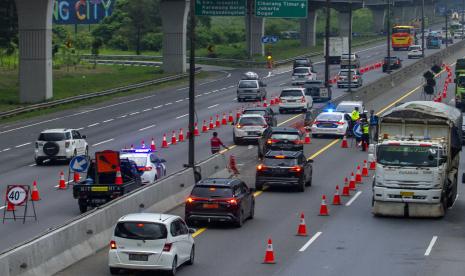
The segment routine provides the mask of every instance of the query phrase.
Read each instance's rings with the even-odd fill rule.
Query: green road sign
[[[258,17],[267,17],[290,18],[306,18],[307,14],[308,0],[255,0],[255,15]]]
[[[246,0],[195,0],[195,14],[199,16],[246,16]]]

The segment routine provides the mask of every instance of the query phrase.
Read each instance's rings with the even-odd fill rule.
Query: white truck
[[[329,40],[329,63],[332,64],[339,64],[341,59],[341,55],[343,54],[347,54],[349,52],[348,37],[330,37]],[[326,40],[324,40],[324,45],[325,57],[326,55]]]
[[[412,101],[398,106],[390,110],[379,119],[377,143],[370,145],[369,154],[369,161],[376,161],[376,166],[373,184],[372,211],[374,215],[416,217],[442,217],[455,200],[457,195],[457,179],[462,137],[461,127],[462,123],[461,112],[454,107],[445,104],[428,101]]]

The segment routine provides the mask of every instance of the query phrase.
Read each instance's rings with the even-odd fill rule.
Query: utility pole
[[[194,133],[195,115],[195,1],[191,0],[190,3],[190,20],[189,24],[190,28],[190,46],[189,69],[189,136],[188,159],[188,166],[194,169],[195,163],[195,137]]]
[[[391,64],[391,56],[390,47],[391,39],[391,24],[390,19],[391,17],[390,0],[387,0],[388,5],[387,6],[387,58],[388,58],[387,62],[387,66],[386,71],[389,75],[390,72]]]
[[[352,48],[352,1],[350,1],[349,6],[349,31],[348,44],[349,58],[349,62],[348,81],[348,88],[347,92],[351,93],[352,91],[351,87],[352,79],[352,62],[351,64],[352,51],[351,46]]]
[[[448,14],[449,16],[447,5],[446,3],[445,18],[445,35],[446,41],[445,45],[446,43],[446,49],[448,46]]]
[[[326,17],[325,36],[325,85],[328,89],[329,87],[329,46],[330,26],[330,0],[326,0]]]
[[[464,38],[464,25],[465,21],[464,21],[465,5],[465,0],[463,0],[462,3],[461,20],[461,37],[463,41]]]
[[[252,24],[253,4],[253,0],[247,0],[247,40],[248,56],[251,61],[253,57],[252,54]],[[192,0],[190,1],[194,1],[196,0]]]
[[[422,56],[424,59],[425,55],[425,44],[424,35],[425,29],[424,31],[425,25],[424,8],[424,0],[422,0],[421,17],[422,17],[421,22],[421,34],[422,44],[421,45],[422,49]]]

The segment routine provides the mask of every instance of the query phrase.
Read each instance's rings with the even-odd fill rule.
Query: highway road
[[[81,129],[81,133],[88,136],[91,152],[107,149],[117,150],[132,144],[137,145],[143,139],[147,144],[154,136],[159,147],[163,133],[170,135],[172,130],[187,129],[187,86],[178,86],[115,99],[104,103],[56,113],[23,121],[0,126],[0,176],[2,183],[0,194],[4,194],[7,184],[32,184],[32,180],[37,180],[42,200],[36,204],[38,218],[38,222],[29,222],[24,225],[9,221],[0,228],[0,249],[3,250],[34,237],[46,230],[62,224],[79,215],[77,203],[72,197],[71,190],[57,190],[59,172],[67,169],[65,164],[54,164],[36,167],[33,160],[34,141],[43,129],[64,127]],[[246,69],[222,71],[220,78],[199,81],[196,90],[197,116],[199,124],[217,114],[227,113],[247,104],[239,104],[234,100],[237,81]],[[272,71],[257,70],[266,80],[269,95],[277,95],[282,87],[290,84],[290,68],[284,67]],[[187,160],[187,142],[167,149],[159,149],[159,155],[167,160],[168,173],[178,171]],[[363,64],[372,64],[381,60],[385,51],[385,45],[375,45],[359,51]],[[196,161],[205,159],[210,155],[208,141],[211,134],[202,134],[196,141]],[[232,144],[231,125],[218,130],[221,138],[228,144]],[[379,70],[364,74],[364,84],[370,83],[383,75]],[[315,68],[321,78],[324,71],[321,59],[317,59]],[[406,60],[406,52],[398,52],[399,56],[403,57],[405,66],[413,61]],[[333,98],[340,96],[346,92],[335,88]],[[281,115],[280,122],[286,122],[294,115]],[[337,74],[338,66],[331,66],[332,75]],[[427,53],[435,52],[428,49]]]
[[[332,197],[336,185],[342,186],[344,177],[355,171],[356,165],[367,159],[367,154],[355,148],[344,149],[340,147],[339,141],[329,138],[312,139],[312,144],[305,147],[306,155],[314,160],[313,185],[303,193],[289,192],[282,189],[274,189],[256,193],[255,219],[247,221],[241,229],[219,225],[209,225],[205,228],[199,228],[195,234],[196,246],[196,260],[194,265],[182,267],[178,272],[179,275],[360,275],[462,275],[465,268],[465,238],[463,234],[465,222],[463,214],[465,210],[465,201],[461,195],[443,219],[378,218],[371,215],[371,177],[366,177],[362,184],[357,185],[357,191],[351,193],[351,198],[343,198],[343,206],[329,206],[330,215],[326,217],[317,216],[322,194]],[[400,102],[421,99],[419,78],[410,80],[367,103],[367,107],[381,113]],[[97,253],[57,274],[61,276],[88,275],[110,275],[107,266],[107,249],[103,249]],[[241,179],[253,187],[254,181],[254,167],[257,161],[256,151],[246,146],[241,146],[233,150],[238,160]],[[262,264],[268,237],[272,239],[277,264]],[[301,211],[305,213],[309,237],[299,237],[295,235]],[[181,206],[170,212],[182,216],[185,209]],[[451,85],[448,92],[450,101],[453,90]],[[460,169],[465,165],[463,152]],[[445,79],[441,77],[438,82],[441,86]],[[149,273],[137,273],[137,275],[149,275]],[[459,192],[464,189],[460,185]]]

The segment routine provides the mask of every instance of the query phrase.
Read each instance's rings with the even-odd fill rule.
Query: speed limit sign
[[[12,204],[15,205],[20,205],[26,201],[28,193],[24,187],[22,186],[11,186],[9,190],[7,192],[7,201]]]

